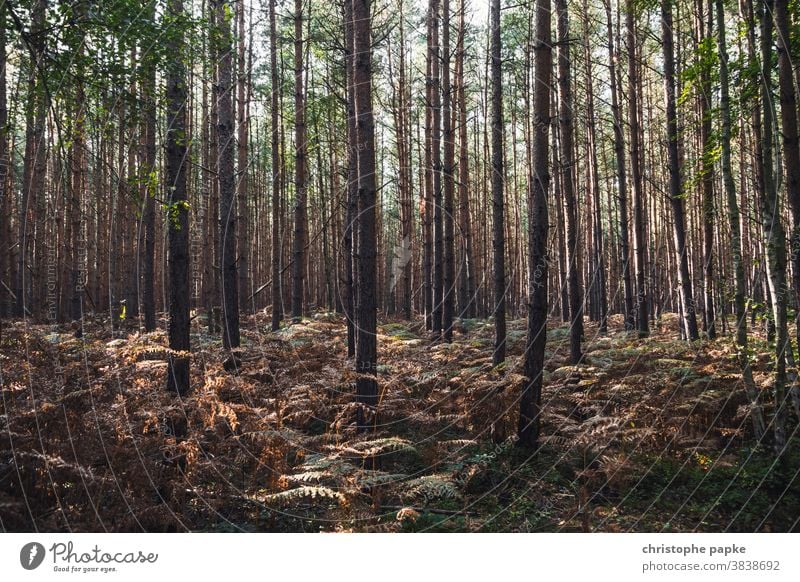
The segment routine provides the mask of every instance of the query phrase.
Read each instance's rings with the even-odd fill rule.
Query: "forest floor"
[[[584,364],[567,367],[568,328],[553,320],[548,331],[541,448],[532,452],[514,443],[525,334],[524,320],[509,321],[509,357],[504,367],[492,368],[493,325],[481,320],[460,320],[453,344],[432,343],[420,322],[383,321],[379,328],[379,427],[373,435],[355,434],[352,363],[346,360],[346,332],[342,316],[322,313],[271,334],[266,316],[252,317],[243,324],[242,370],[236,376],[225,371],[219,337],[209,335],[196,319],[192,332],[192,392],[183,399],[165,392],[165,333],[111,332],[107,319],[86,320],[80,340],[68,329],[4,321],[0,351],[0,530],[13,531],[630,531],[787,531],[800,529],[800,448],[796,442],[780,464],[753,440],[745,396],[730,337],[691,344],[678,340],[676,317],[666,314],[650,338],[639,340],[621,331],[621,320],[613,318],[608,336],[587,323]],[[756,379],[768,400],[770,358],[766,345],[755,342]]]

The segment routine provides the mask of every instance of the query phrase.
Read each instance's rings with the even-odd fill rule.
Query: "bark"
[[[443,124],[444,158],[442,170],[444,186],[443,231],[444,238],[443,245],[443,301],[442,320],[443,336],[445,341],[452,342],[453,334],[453,322],[456,292],[455,288],[454,203],[455,184],[454,177],[455,155],[455,145],[452,110],[452,97],[450,71],[450,0],[443,0],[442,41],[442,87],[443,105],[442,110]]]
[[[248,198],[248,150],[249,122],[248,75],[246,55],[244,0],[238,0],[236,7],[238,39],[237,70],[237,126],[238,130],[237,151],[237,174],[238,178],[236,184],[239,218],[238,231],[238,263],[237,268],[239,280],[239,301],[240,309],[246,313],[254,311],[251,303],[252,292],[249,281],[250,277],[250,220]]]
[[[775,454],[782,454],[786,445],[786,356],[788,347],[786,259],[785,234],[780,214],[780,201],[773,168],[773,91],[771,82],[773,47],[773,0],[763,0],[763,5],[760,9],[762,22],[761,29],[761,93],[762,133],[760,142],[756,146],[762,168],[763,188],[760,198],[762,227],[766,247],[769,290],[772,300],[772,306],[775,329],[775,377],[773,389],[775,408],[773,422]]]
[[[8,146],[7,80],[6,71],[6,30],[7,20],[5,2],[0,7],[0,281],[9,286],[10,266],[10,239],[9,235],[10,221],[10,213],[9,215],[11,192],[9,186],[9,170],[11,161]],[[8,295],[4,286],[0,291],[0,320],[8,315]]]
[[[157,158],[156,142],[157,134],[156,75],[156,61],[152,57],[145,63],[146,71],[142,87],[144,112],[144,141],[142,167],[141,172],[144,184],[143,191],[144,202],[143,223],[142,286],[144,321],[145,330],[150,332],[156,329],[155,288],[155,210]],[[156,2],[150,0],[148,17],[155,21],[156,13]]]
[[[271,272],[272,276],[271,287],[272,311],[271,329],[276,332],[280,327],[280,323],[283,318],[283,308],[281,287],[282,275],[281,265],[282,253],[280,219],[280,194],[281,190],[280,177],[279,124],[279,79],[277,61],[277,32],[275,6],[277,0],[269,0],[270,41],[271,109],[271,173],[272,203],[271,246]]]
[[[430,0],[430,9],[432,22],[430,46],[428,50],[432,51],[431,59],[432,131],[431,146],[432,152],[433,174],[433,284],[432,329],[435,335],[439,335],[442,330],[443,313],[444,241],[442,174],[441,137],[441,86],[440,69],[441,55],[439,43],[439,0]]]
[[[495,340],[493,356],[493,362],[495,366],[505,361],[506,349],[506,303],[505,258],[504,195],[503,123],[502,92],[502,77],[500,15],[500,0],[492,0],[490,24],[491,28],[491,113],[492,148],[492,170],[491,185],[492,189],[493,243],[493,267],[495,304],[493,312],[495,320]]]
[[[763,411],[759,398],[759,391],[755,384],[749,356],[746,308],[745,298],[746,294],[740,214],[731,162],[731,121],[727,46],[723,0],[715,0],[716,10],[719,63],[721,134],[721,167],[728,208],[728,221],[731,234],[731,248],[735,285],[734,303],[736,322],[737,359],[742,370],[743,380],[751,408],[750,413],[756,439],[761,441],[766,431]]]
[[[630,138],[631,152],[631,172],[633,196],[635,273],[636,279],[636,300],[635,311],[637,328],[639,337],[646,337],[649,333],[649,315],[646,276],[647,267],[645,259],[647,241],[645,235],[644,194],[643,190],[641,133],[639,123],[640,114],[639,95],[639,66],[636,53],[637,39],[635,21],[636,10],[634,0],[626,0],[626,21],[628,48],[628,81]],[[623,215],[621,206],[620,211],[620,236],[623,237]],[[624,217],[626,225],[628,216]]]
[[[575,189],[575,178],[573,102],[571,76],[569,25],[566,0],[556,0],[558,35],[558,46],[557,57],[558,61],[559,111],[559,126],[561,142],[560,162],[561,184],[565,206],[568,278],[570,311],[570,358],[572,364],[578,364],[582,357],[581,344],[583,333],[583,306],[581,286],[579,281],[578,234],[578,220]]]
[[[678,262],[678,275],[683,324],[687,339],[692,340],[699,339],[695,309],[695,305],[690,274],[685,229],[684,195],[680,169],[678,127],[675,88],[675,59],[673,33],[672,0],[663,0],[661,7],[662,11],[662,29],[665,78],[664,80],[667,127],[669,177],[669,194],[673,216],[673,235],[675,250]]]
[[[295,0],[294,29],[294,64],[295,86],[294,90],[295,108],[295,192],[293,254],[291,308],[293,320],[299,321],[303,316],[306,265],[307,211],[307,178],[306,166],[307,144],[303,74],[304,66],[302,0]]]
[[[357,132],[355,112],[355,88],[353,83],[354,67],[354,41],[352,7],[352,0],[344,0],[344,7],[346,92],[347,96],[347,135],[348,139],[347,158],[347,191],[345,228],[343,239],[345,296],[344,301],[348,334],[348,358],[355,355],[357,332],[355,306],[355,253],[356,247],[354,239],[358,217],[357,207],[358,203],[358,181]]]
[[[38,266],[39,258],[34,255],[32,237],[37,226],[44,219],[41,215],[46,161],[45,125],[46,107],[46,91],[44,73],[45,37],[41,32],[45,25],[47,0],[35,0],[32,10],[32,15],[28,85],[28,103],[26,109],[26,123],[22,194],[18,226],[17,277],[15,293],[16,297],[16,316],[37,315],[40,310],[39,303],[36,299],[35,285],[42,283]]]
[[[232,93],[232,64],[231,11],[225,8],[228,0],[215,0],[217,11],[217,24],[220,52],[218,85],[219,95],[217,128],[218,152],[218,174],[220,201],[220,224],[219,243],[221,256],[222,286],[223,346],[227,351],[240,346],[238,278],[237,273],[236,224],[237,220],[235,190],[234,157],[234,127]]]
[[[358,146],[358,207],[359,211],[358,232],[358,314],[357,321],[359,329],[356,345],[356,371],[358,375],[356,383],[357,400],[361,405],[358,413],[357,426],[359,430],[375,429],[377,422],[376,408],[378,395],[377,374],[376,317],[376,252],[377,248],[376,225],[375,133],[372,106],[371,25],[369,0],[352,0],[354,61],[353,65],[357,142],[350,147]]]
[[[169,268],[169,345],[171,352],[168,359],[167,389],[182,396],[189,392],[189,355],[190,346],[189,289],[189,219],[186,182],[187,174],[186,106],[187,93],[186,78],[186,68],[183,61],[184,39],[179,27],[173,27],[170,32],[170,62],[167,75],[166,165],[165,182],[169,204],[168,220]],[[183,0],[169,0],[167,7],[168,18],[177,22],[184,17]]]
[[[714,299],[714,256],[713,252],[714,234],[714,174],[712,132],[711,73],[708,66],[702,64],[700,89],[701,141],[702,154],[701,169],[703,240],[704,309],[704,326],[710,340],[716,338],[716,319]],[[705,24],[701,13],[700,19],[701,39],[711,38],[712,30],[712,12],[709,5],[708,20]],[[698,5],[702,8],[704,0],[700,0]]]
[[[463,248],[460,273],[461,277],[459,309],[460,317],[472,318],[476,317],[475,294],[475,264],[473,252],[473,235],[470,205],[469,142],[467,131],[467,106],[466,87],[464,75],[465,45],[465,0],[460,0],[458,28],[458,37],[456,51],[456,75],[459,143],[458,180],[459,210],[459,223],[463,244]]]
[[[520,401],[520,412],[518,432],[520,446],[532,448],[537,447],[540,431],[541,395],[543,378],[548,304],[547,286],[548,278],[547,240],[549,227],[547,200],[550,180],[548,138],[550,122],[550,106],[552,75],[551,0],[536,0],[535,70],[532,177],[528,199],[529,228],[528,233],[529,264],[527,341],[524,359],[524,384]]]
[[[624,315],[625,329],[631,331],[635,328],[636,314],[633,303],[633,287],[631,279],[630,257],[630,243],[628,215],[628,188],[623,125],[616,71],[617,53],[614,48],[614,39],[610,1],[606,0],[606,10],[608,37],[609,63],[609,71],[611,82],[611,100],[614,136],[614,142],[620,225],[619,229],[622,275],[624,298]],[[631,118],[635,115],[633,108],[634,97],[631,96],[632,109]],[[631,44],[628,51],[634,51]]]

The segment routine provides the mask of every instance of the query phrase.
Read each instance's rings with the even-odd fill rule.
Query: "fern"
[[[390,437],[355,443],[340,449],[342,452],[367,457],[384,455],[391,452],[406,451],[416,451],[415,447],[408,440],[394,437]]]
[[[330,488],[319,486],[302,486],[297,488],[265,496],[259,500],[268,505],[273,505],[284,506],[306,500],[317,501],[335,501],[341,505],[346,504],[346,497],[342,494]]]
[[[434,499],[460,499],[462,496],[455,484],[451,481],[449,476],[441,475],[430,475],[417,478],[407,482],[406,485],[405,495],[414,498],[421,498],[427,501]]]

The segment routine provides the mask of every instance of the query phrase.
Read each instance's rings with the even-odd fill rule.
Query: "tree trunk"
[[[566,0],[556,0],[558,31],[558,44],[559,126],[561,142],[560,163],[561,183],[566,211],[566,226],[568,277],[570,312],[570,358],[572,364],[578,364],[582,358],[581,345],[583,333],[583,303],[578,268],[578,220],[575,196],[573,99],[572,94],[571,71],[569,44],[569,26]]]
[[[704,326],[709,338],[713,340],[717,337],[714,295],[714,256],[713,252],[714,234],[714,156],[712,138],[711,72],[707,64],[701,63],[700,109],[701,123],[700,129],[702,154],[701,169],[703,235],[704,313]],[[704,26],[702,11],[704,0],[698,0],[701,11],[699,22],[701,30],[701,43],[712,34],[713,13],[709,1],[708,19]],[[701,59],[704,58],[699,45],[697,49]]]
[[[344,302],[348,334],[348,357],[353,357],[355,354],[358,329],[356,325],[355,298],[355,252],[356,248],[355,240],[358,218],[358,151],[353,146],[358,143],[355,109],[354,64],[354,35],[353,31],[352,0],[344,0],[345,51],[345,85],[347,97],[347,136],[348,140],[347,161],[346,214],[343,240],[345,297]]]
[[[548,281],[547,241],[549,225],[547,200],[550,182],[548,137],[550,124],[550,108],[552,73],[551,14],[551,0],[536,0],[535,78],[534,99],[533,155],[532,177],[528,199],[529,225],[528,229],[529,263],[527,340],[524,361],[524,384],[520,401],[520,412],[518,433],[520,446],[535,448],[538,443],[540,428],[541,400],[548,305],[547,285]]]
[[[283,310],[281,286],[281,275],[282,253],[280,221],[280,194],[281,190],[280,179],[279,126],[279,79],[277,61],[277,32],[275,8],[276,0],[270,0],[269,5],[270,37],[271,112],[271,170],[272,206],[271,243],[272,247],[271,258],[271,272],[272,276],[271,287],[272,311],[271,330],[277,331],[283,318]]]
[[[6,73],[6,29],[7,23],[6,6],[4,2],[0,7],[0,280],[4,285],[8,285],[10,272],[10,243],[9,236],[10,217],[9,213],[11,193],[9,186],[9,171],[11,160],[8,144],[7,78]],[[1,320],[8,315],[8,296],[4,286],[0,291],[0,320]],[[2,333],[2,322],[0,321],[0,337]]]
[[[505,361],[506,349],[506,304],[505,257],[504,196],[503,122],[502,93],[502,66],[501,57],[502,45],[500,25],[500,0],[492,0],[490,24],[491,28],[491,113],[492,143],[492,176],[491,180],[492,194],[493,238],[493,265],[495,306],[493,312],[495,320],[495,340],[493,356],[493,364],[497,366]]]
[[[458,181],[459,203],[459,228],[461,232],[463,247],[461,266],[461,300],[459,304],[460,317],[472,318],[476,317],[475,302],[475,264],[473,252],[473,237],[470,206],[469,143],[467,132],[467,101],[464,71],[464,63],[466,54],[465,45],[465,6],[466,0],[460,0],[458,37],[456,51],[456,75],[459,143]]]
[[[617,53],[614,48],[614,39],[610,0],[606,0],[606,11],[608,35],[609,65],[609,73],[611,81],[611,100],[614,136],[614,147],[617,177],[619,214],[620,225],[619,229],[622,275],[624,295],[624,315],[625,329],[630,332],[634,329],[636,321],[636,312],[633,305],[633,287],[631,279],[628,210],[628,194],[623,124],[618,92],[616,64],[617,64]],[[635,97],[631,94],[631,121],[636,114],[633,109],[633,105]],[[629,52],[635,52],[629,35]],[[637,308],[641,305],[637,301]]]
[[[165,182],[169,204],[168,221],[169,267],[169,346],[171,351],[168,360],[167,389],[184,396],[189,390],[190,319],[189,314],[189,219],[186,184],[187,176],[187,141],[185,137],[187,88],[186,83],[186,69],[183,61],[184,47],[183,35],[176,29],[171,36],[169,49],[171,57],[167,75],[166,166]],[[167,6],[167,17],[177,23],[184,17],[183,0],[169,0]]]
[[[156,147],[157,129],[156,76],[156,62],[151,56],[145,63],[146,71],[142,86],[144,106],[144,141],[142,167],[140,173],[143,177],[143,195],[144,199],[143,226],[142,290],[145,331],[150,332],[156,329],[155,286],[155,207],[157,176],[157,151]],[[156,10],[156,1],[150,0],[148,18],[152,19],[155,26]]]
[[[432,53],[431,59],[432,101],[432,137],[431,142],[433,169],[433,285],[433,312],[432,329],[435,335],[439,335],[442,330],[443,314],[444,240],[442,176],[441,137],[441,90],[440,71],[441,53],[439,43],[439,0],[430,0],[430,7],[432,23],[430,49]]]
[[[626,22],[628,45],[628,93],[630,101],[629,114],[631,153],[631,174],[633,190],[634,238],[634,249],[636,280],[636,301],[635,310],[638,333],[639,337],[646,337],[649,333],[649,314],[646,284],[646,270],[645,255],[647,242],[645,234],[644,198],[642,170],[642,149],[639,122],[640,111],[639,98],[639,66],[636,52],[637,42],[635,24],[636,6],[634,0],[626,0]],[[623,226],[627,227],[627,216],[623,219],[623,208],[620,204],[620,236],[623,236]]]
[[[223,347],[229,351],[240,346],[238,277],[237,272],[236,227],[237,218],[235,192],[234,157],[234,127],[232,93],[232,54],[233,50],[230,21],[232,12],[227,8],[227,0],[215,0],[217,11],[217,25],[220,51],[218,89],[219,95],[217,131],[218,149],[218,175],[220,199],[220,226],[219,241],[221,257],[222,283]]]
[[[715,0],[717,13],[719,66],[721,133],[721,166],[728,207],[728,220],[731,233],[731,248],[735,285],[734,303],[736,323],[737,358],[741,367],[746,392],[751,404],[750,414],[756,439],[761,441],[766,430],[763,410],[759,398],[759,390],[755,385],[749,355],[745,295],[746,295],[744,266],[742,254],[743,248],[740,221],[740,215],[731,163],[731,123],[727,45],[725,27],[725,20],[723,0]]]
[[[374,429],[377,423],[376,405],[378,396],[377,375],[376,316],[376,251],[377,247],[376,222],[375,136],[372,106],[371,25],[369,0],[352,0],[354,64],[353,68],[357,142],[349,144],[357,149],[358,155],[358,287],[358,329],[356,348],[356,371],[358,375],[356,383],[357,400],[361,405],[358,412],[357,427],[360,431]]]
[[[444,231],[443,268],[443,297],[442,324],[444,341],[453,342],[453,322],[456,292],[455,288],[454,203],[455,182],[454,177],[455,155],[455,143],[453,126],[451,81],[450,74],[450,0],[443,0],[442,41],[442,87],[443,105],[442,109],[444,150],[443,174],[444,190],[443,227]]]
[[[237,158],[237,169],[238,179],[236,183],[239,216],[238,235],[238,255],[239,301],[240,309],[246,313],[253,313],[252,292],[249,281],[250,273],[249,249],[250,245],[250,220],[248,200],[248,175],[249,167],[248,160],[249,116],[248,74],[246,56],[244,0],[238,0],[236,5],[238,38],[237,73],[237,125],[238,129]]]
[[[294,28],[295,36],[294,42],[295,108],[295,191],[292,281],[292,319],[297,322],[302,318],[304,303],[304,290],[306,251],[305,252],[307,220],[306,199],[307,192],[306,169],[306,155],[307,151],[305,117],[305,108],[303,74],[304,65],[302,0],[295,0]]]
[[[663,47],[665,79],[664,79],[667,126],[669,172],[669,193],[673,214],[673,235],[678,264],[679,285],[683,324],[687,339],[692,340],[699,339],[695,309],[695,305],[690,274],[684,222],[685,222],[684,195],[680,169],[678,128],[675,89],[675,63],[673,33],[672,0],[662,0],[662,25]]]
[[[775,450],[777,455],[783,452],[787,442],[786,429],[786,356],[788,347],[786,260],[785,234],[780,214],[780,203],[778,189],[775,183],[773,160],[773,93],[771,81],[773,48],[773,0],[763,0],[763,5],[760,9],[762,19],[761,40],[761,91],[762,133],[760,142],[756,145],[763,171],[764,188],[761,194],[761,218],[767,256],[767,269],[775,328],[775,374],[774,389],[775,409],[773,421]]]

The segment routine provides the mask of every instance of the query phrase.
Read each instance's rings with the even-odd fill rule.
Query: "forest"
[[[800,106],[800,1],[788,0],[0,0],[0,532],[800,532]]]

